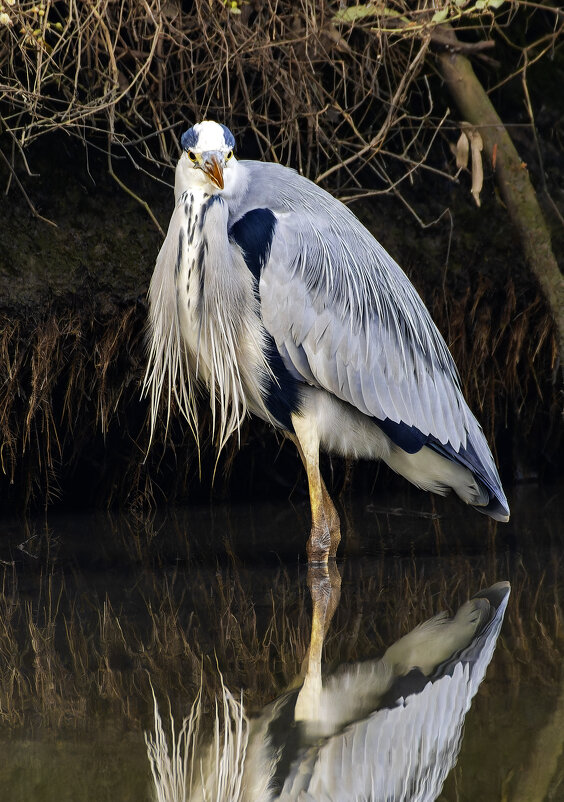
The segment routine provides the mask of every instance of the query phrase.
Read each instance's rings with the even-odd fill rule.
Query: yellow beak
[[[220,160],[216,154],[209,154],[204,157],[202,161],[202,170],[219,189],[224,189],[223,170],[223,166]]]

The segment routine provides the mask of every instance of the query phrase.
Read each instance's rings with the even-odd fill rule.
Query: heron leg
[[[341,577],[336,564],[332,563],[309,565],[307,579],[312,601],[312,624],[310,642],[302,667],[303,684],[298,696],[294,715],[296,721],[310,722],[314,725],[320,718],[320,705],[322,685],[321,676],[321,662],[324,639],[340,599]]]
[[[311,533],[307,544],[308,562],[326,562],[329,557],[334,558],[341,538],[339,516],[328,492],[320,472],[319,463],[319,438],[316,425],[311,419],[303,416],[292,415],[295,434],[292,438],[295,443],[307,473],[312,519]]]
[[[325,485],[323,478],[321,478],[322,491],[325,514],[329,526],[331,538],[329,553],[329,558],[335,558],[339,544],[341,540],[340,525],[340,519],[336,508]]]

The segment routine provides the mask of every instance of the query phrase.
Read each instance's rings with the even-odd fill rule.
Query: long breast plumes
[[[163,388],[167,387],[169,407],[173,395],[196,435],[197,429],[196,383],[204,384],[210,395],[214,429],[220,451],[230,435],[239,429],[249,409],[268,417],[263,401],[263,390],[269,372],[264,355],[264,333],[261,325],[251,276],[238,249],[231,247],[227,234],[227,206],[219,195],[210,195],[198,189],[180,194],[165,240],[158,257],[150,288],[150,345],[149,364],[145,379],[145,390],[151,393],[152,424],[153,428]]]

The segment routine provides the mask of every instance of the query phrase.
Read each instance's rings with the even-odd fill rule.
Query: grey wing
[[[279,213],[269,258],[262,272],[259,287],[264,325],[274,339],[288,369],[310,384],[327,390],[371,417],[416,429],[423,436],[431,435],[443,444],[449,443],[455,451],[466,445],[469,428],[478,427],[461,394],[457,372],[447,347],[415,290],[403,272],[379,244],[345,207],[334,202],[335,207],[313,219],[311,215],[292,212]]]

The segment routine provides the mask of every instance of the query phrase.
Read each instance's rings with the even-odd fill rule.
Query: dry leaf
[[[470,140],[472,159],[472,185],[471,192],[476,202],[477,206],[481,206],[480,197],[480,193],[483,186],[483,165],[481,152],[483,148],[483,141],[479,132],[475,129],[470,132]]]
[[[468,164],[469,154],[469,140],[465,131],[463,130],[456,145],[456,164],[457,168],[466,168]]]

